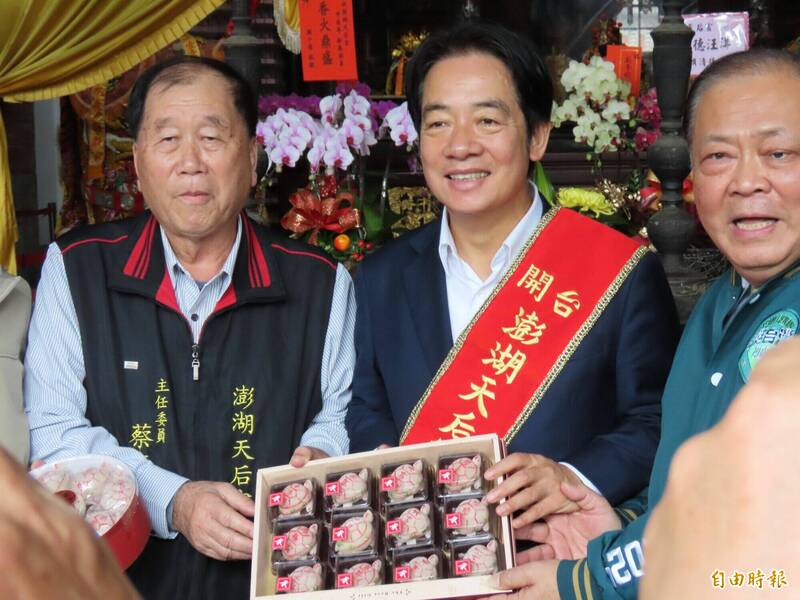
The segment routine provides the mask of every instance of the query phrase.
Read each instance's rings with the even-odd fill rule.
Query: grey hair
[[[687,97],[684,110],[683,123],[684,134],[690,144],[695,116],[698,106],[704,94],[711,88],[717,84],[737,77],[759,75],[769,72],[784,70],[790,72],[800,79],[800,57],[783,50],[767,48],[757,48],[751,50],[735,53],[724,57],[716,61],[706,68],[694,82]]]

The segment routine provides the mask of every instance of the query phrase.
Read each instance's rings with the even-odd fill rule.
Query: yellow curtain
[[[116,77],[176,40],[224,2],[224,0],[0,0],[0,99],[12,102],[42,100],[73,93]],[[5,129],[0,114],[0,264],[12,273],[16,271],[14,247],[17,237]]]

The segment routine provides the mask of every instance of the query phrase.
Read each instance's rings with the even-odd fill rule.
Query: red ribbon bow
[[[308,242],[315,245],[320,230],[326,230],[338,233],[342,233],[352,228],[360,226],[360,212],[352,206],[352,194],[345,192],[339,192],[335,198],[320,199],[318,195],[307,189],[301,189],[290,196],[289,200],[293,207],[281,220],[282,227],[298,235],[311,231]]]

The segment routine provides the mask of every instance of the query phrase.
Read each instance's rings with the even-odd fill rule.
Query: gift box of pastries
[[[499,592],[489,585],[490,575],[514,565],[514,546],[509,517],[498,517],[493,506],[486,504],[485,495],[502,480],[488,481],[482,476],[486,469],[504,457],[504,446],[495,434],[391,448],[314,461],[299,470],[288,465],[264,469],[257,472],[255,530],[250,600],[285,594],[308,600],[336,599],[383,600],[394,597],[412,600],[482,596]]]

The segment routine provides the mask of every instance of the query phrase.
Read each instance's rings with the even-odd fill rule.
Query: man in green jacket
[[[503,589],[520,588],[510,599],[635,599],[644,567],[642,537],[650,512],[662,496],[672,458],[678,446],[690,437],[716,425],[764,352],[779,342],[796,334],[800,323],[800,59],[785,52],[761,49],[728,56],[714,63],[697,79],[688,97],[684,125],[690,145],[697,208],[702,225],[733,267],[714,284],[696,306],[683,334],[663,396],[662,434],[648,488],[639,497],[614,509],[589,489],[564,486],[564,491],[581,509],[568,515],[555,515],[516,534],[542,544],[518,556],[521,566],[500,575],[497,585]],[[709,592],[715,589],[709,572]]]

